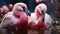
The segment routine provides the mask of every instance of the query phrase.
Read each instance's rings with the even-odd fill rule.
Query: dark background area
[[[8,4],[13,4],[13,5],[18,2],[22,2],[27,4],[28,8],[32,14],[32,12],[34,12],[35,7],[39,4],[35,2],[37,1],[33,0],[0,0],[0,7],[4,6],[2,5],[7,5],[8,7]],[[59,6],[60,4],[60,0],[54,0],[54,3],[52,5],[51,0],[46,0],[44,3],[46,4],[48,9],[47,12],[47,13],[53,17],[53,18],[57,16],[53,13],[55,12],[53,11],[58,10],[59,14],[60,12],[60,6]],[[60,16],[60,14],[59,15],[58,16]],[[42,3],[42,2],[41,1],[41,3]]]

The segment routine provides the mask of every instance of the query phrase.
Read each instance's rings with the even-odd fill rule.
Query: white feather
[[[51,16],[46,13],[45,14],[45,18],[44,22],[46,26],[46,28],[49,28],[52,24],[53,19],[50,17]],[[37,22],[37,18],[35,13],[31,13],[30,20],[30,22],[34,24],[39,24]]]
[[[35,13],[31,13],[30,20],[31,23],[37,24],[37,23],[36,20],[37,22],[36,14]]]
[[[9,12],[3,17],[8,18],[4,20],[6,21],[2,22],[1,21],[1,26],[4,27],[8,26],[8,24],[13,25],[11,24],[16,24],[16,23],[18,20],[18,18],[16,18],[11,14],[14,12]]]
[[[50,15],[49,16],[46,12],[45,15],[45,21],[44,21],[47,29],[48,27],[52,26],[52,22],[53,20]]]

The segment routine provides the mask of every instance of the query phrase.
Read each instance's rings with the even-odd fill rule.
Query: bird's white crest
[[[20,6],[16,6],[15,9],[18,10],[22,10],[24,9]]]
[[[47,7],[44,3],[40,3],[42,4],[37,5],[35,9],[35,11],[38,10],[41,14],[41,10],[42,11],[46,12],[47,11]]]
[[[37,6],[36,6],[35,11],[35,13],[38,9],[39,13],[41,13],[41,9]]]
[[[23,7],[27,8],[27,5],[24,3],[16,3],[13,8],[13,11],[17,9],[19,10],[23,10],[22,6]]]

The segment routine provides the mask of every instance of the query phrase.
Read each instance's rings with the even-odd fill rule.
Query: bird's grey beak
[[[42,10],[42,22],[44,22],[45,18],[45,14]]]
[[[30,16],[32,14],[30,12],[27,8],[23,7],[24,10],[27,14],[28,15]]]

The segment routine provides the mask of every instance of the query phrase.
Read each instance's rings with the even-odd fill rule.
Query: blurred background
[[[34,12],[35,7],[40,3],[45,3],[46,4],[48,8],[47,13],[50,14],[54,19],[54,17],[58,17],[59,19],[60,15],[60,9],[59,11],[60,7],[60,0],[44,0],[37,2],[35,1],[37,0],[0,0],[0,7],[1,9],[3,5],[4,7],[4,5],[8,7],[9,4],[12,4],[13,5],[18,2],[22,2],[27,4],[28,8],[30,11],[30,12]],[[57,14],[58,13],[58,15],[54,15]]]
[[[31,13],[34,12],[35,7],[40,3],[45,3],[47,5],[47,13],[54,19],[55,22],[54,23],[53,25],[54,25],[54,28],[52,30],[51,34],[60,34],[60,0],[42,0],[42,1],[36,2],[36,0],[0,0],[0,23],[4,15],[5,15],[7,12],[11,11],[15,3],[17,3],[17,2],[23,2],[23,3],[26,3],[28,7],[29,10],[30,10]],[[5,8],[7,7],[8,8],[7,10],[4,10],[4,8],[3,8],[5,6]],[[56,23],[55,23],[57,21],[58,23],[57,25],[55,25]],[[3,10],[2,9],[3,9]],[[8,10],[9,9],[9,10]]]

